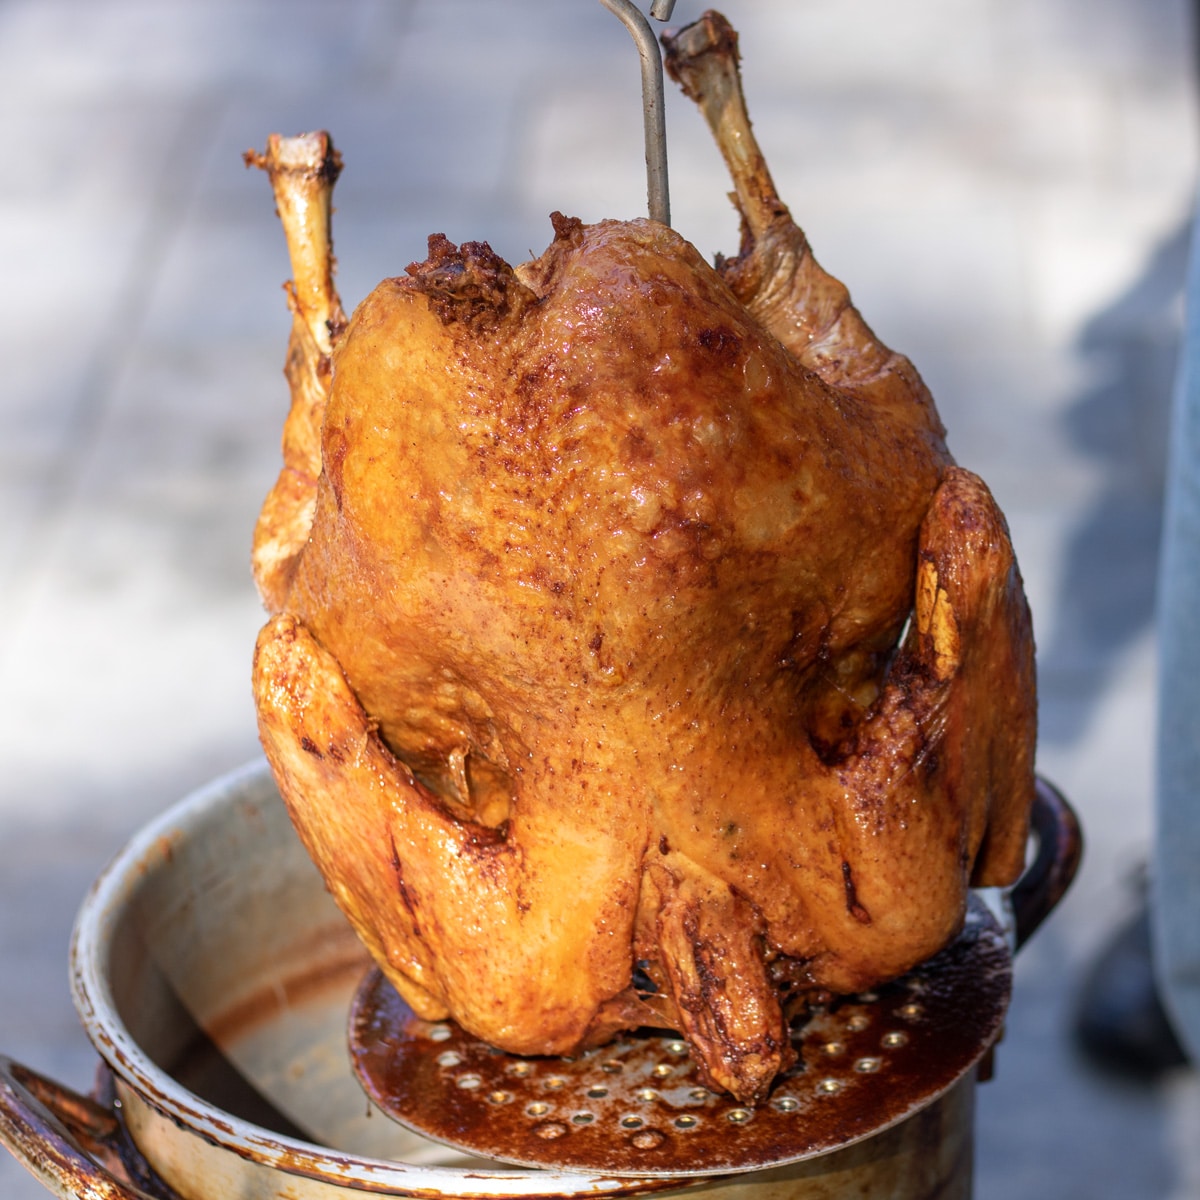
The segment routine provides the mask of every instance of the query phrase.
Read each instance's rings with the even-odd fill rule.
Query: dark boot
[[[1098,1066],[1127,1076],[1150,1082],[1168,1070],[1185,1065],[1188,1060],[1171,1027],[1160,1000],[1153,971],[1149,911],[1144,907],[1106,946],[1085,979],[1076,1014],[1075,1027],[1076,1039],[1087,1056]]]

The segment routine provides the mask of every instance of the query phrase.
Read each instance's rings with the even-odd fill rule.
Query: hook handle
[[[599,0],[605,7],[622,21],[634,39],[641,60],[643,110],[649,217],[665,225],[670,225],[669,190],[667,168],[663,70],[661,53],[656,36],[646,17],[630,0]],[[650,12],[662,21],[668,18],[676,0],[655,0]]]
[[[123,1129],[113,1110],[72,1090],[0,1054],[0,1142],[48,1189],[61,1200],[86,1197],[90,1200],[161,1200],[175,1194],[156,1180],[148,1181],[154,1190],[149,1192],[128,1179],[122,1148]]]
[[[1083,845],[1082,833],[1077,816],[1061,792],[1047,781],[1039,777],[1036,783],[1035,800],[1031,816],[1032,831],[1037,841],[1037,851],[1033,862],[1013,888],[1010,895],[1016,926],[1016,948],[1021,947],[1060,901],[1070,886],[1081,860]]]

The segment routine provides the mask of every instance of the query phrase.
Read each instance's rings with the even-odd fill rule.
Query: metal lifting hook
[[[670,215],[665,126],[663,70],[661,53],[656,35],[643,13],[629,0],[599,0],[603,5],[621,20],[634,38],[641,59],[645,149],[647,172],[648,206],[650,218],[666,225],[670,225]],[[669,20],[676,0],[652,0],[650,15],[661,21]]]

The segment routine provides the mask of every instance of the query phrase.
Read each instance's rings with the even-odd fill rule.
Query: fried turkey
[[[566,1054],[643,1024],[679,1031],[711,1085],[756,1102],[791,1059],[786,1016],[797,998],[818,989],[851,993],[902,973],[946,945],[962,924],[968,885],[1010,883],[1022,865],[1033,778],[1035,706],[1031,624],[1004,520],[983,482],[952,462],[931,397],[911,364],[876,340],[837,281],[822,271],[775,190],[744,113],[733,30],[712,13],[668,40],[667,67],[709,119],[732,175],[744,229],[738,257],[711,265],[674,230],[647,220],[585,224],[555,213],[553,242],[538,259],[512,268],[483,244],[430,239],[427,258],[379,285],[346,323],[332,285],[327,198],[340,165],[326,135],[276,139],[251,160],[270,170],[295,272],[284,466],[255,531],[255,578],[272,615],[257,641],[253,679],[262,741],[296,827],[338,902],[392,983],[421,1017],[454,1019],[476,1036],[515,1054]]]

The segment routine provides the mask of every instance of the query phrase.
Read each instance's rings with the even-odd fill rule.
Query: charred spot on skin
[[[492,250],[488,242],[465,242],[458,248],[443,234],[437,233],[428,238],[428,257],[424,262],[409,264],[406,270],[417,290],[427,298],[431,309],[443,325],[462,324],[475,333],[494,328],[503,317],[519,311],[537,299],[517,278],[509,264]]]
[[[320,760],[324,760],[324,755],[314,741],[305,734],[300,740],[300,745],[302,750]]]
[[[560,596],[567,592],[569,586],[565,580],[553,577],[548,569],[540,563],[524,574],[531,586],[546,591],[555,596]],[[566,613],[555,613],[559,616],[566,616]]]
[[[668,855],[671,851],[671,848],[668,839],[665,835],[661,835],[659,840],[658,847],[660,854],[664,856]]]
[[[859,924],[872,924],[872,919],[869,913],[858,901],[852,875],[851,864],[843,859],[841,866],[843,881],[845,890],[847,911]]]
[[[528,398],[541,389],[545,381],[544,373],[539,368],[522,374],[516,379],[515,389],[517,396],[521,398]]]
[[[697,335],[697,343],[707,352],[723,362],[731,364],[735,362],[741,350],[742,341],[738,335],[728,328],[719,327],[702,329]]]

